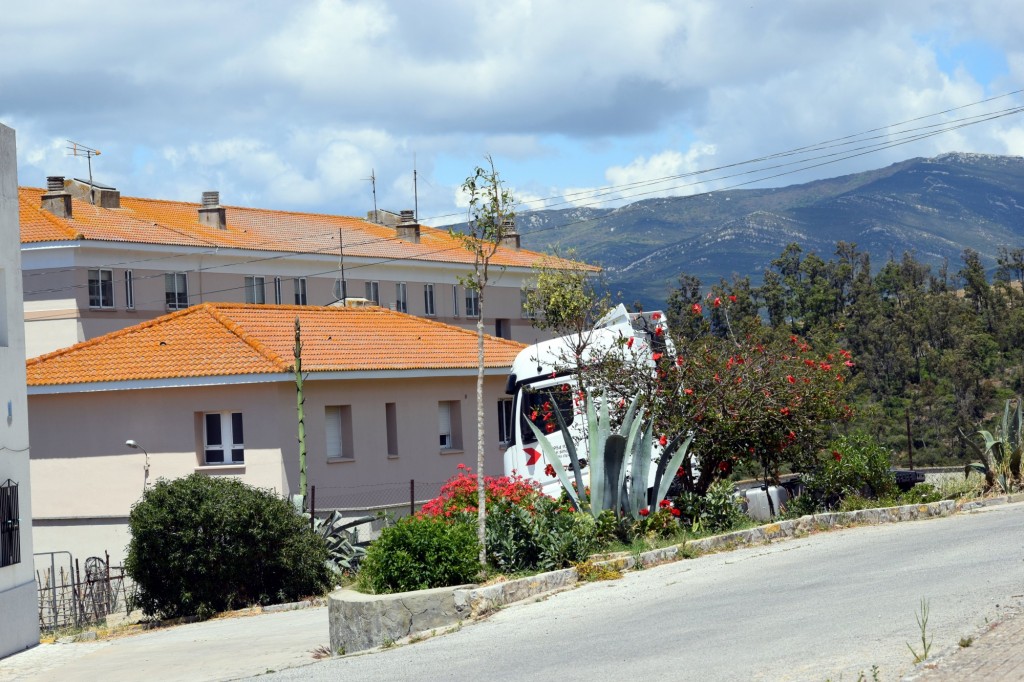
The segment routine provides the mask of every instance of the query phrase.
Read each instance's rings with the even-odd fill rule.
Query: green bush
[[[691,492],[684,492],[675,500],[675,506],[680,512],[682,522],[698,533],[714,533],[728,531],[744,520],[745,516],[733,496],[733,486],[729,481],[719,480],[712,484],[705,495],[701,496]]]
[[[858,495],[865,498],[884,499],[896,498],[899,492],[893,475],[890,470],[891,464],[889,451],[867,436],[855,435],[837,439],[829,445],[819,458],[813,471],[804,475],[805,492],[819,510],[838,508],[845,496]]]
[[[324,592],[330,585],[330,571],[326,565],[327,553],[323,540],[311,531],[307,521],[286,501],[270,491],[254,488],[234,479],[194,474],[174,481],[159,480],[130,511],[129,526],[132,535],[124,568],[139,588],[138,599],[144,613],[165,617],[196,616],[207,618],[216,612],[248,605],[287,601]]]
[[[480,571],[478,558],[479,548],[475,526],[464,515],[450,518],[419,515],[402,518],[394,525],[384,529],[379,538],[370,545],[358,573],[360,587],[375,593],[401,592],[471,583]]]
[[[555,499],[538,496],[530,509],[508,500],[499,501],[488,507],[486,530],[487,561],[501,572],[512,573],[533,569],[552,570],[565,567],[586,559],[596,542],[597,524],[589,514],[581,514],[563,510]]]

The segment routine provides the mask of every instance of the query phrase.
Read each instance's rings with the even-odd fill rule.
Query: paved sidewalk
[[[63,644],[44,644],[0,661],[0,680],[102,680],[106,682],[134,682],[138,680],[185,681],[232,680],[314,663],[313,650],[329,644],[329,626],[326,606],[298,610],[219,619],[159,629],[137,635],[108,640]]]
[[[1015,613],[988,625],[982,633],[976,636],[969,647],[959,647],[934,660],[926,661],[918,666],[913,673],[903,678],[903,682],[954,682],[980,680],[987,682],[1018,682],[1024,679],[1024,610],[1018,608]]]

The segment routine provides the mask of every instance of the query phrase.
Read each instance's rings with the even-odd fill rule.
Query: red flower
[[[672,503],[671,502],[670,500],[664,499],[659,503],[659,507],[663,509],[670,507]]]
[[[661,317],[661,313],[659,312],[654,312],[651,317],[652,320],[656,321],[660,319]]]
[[[718,469],[723,472],[728,472],[729,468],[729,463],[725,461],[723,461],[718,463]]]
[[[643,517],[644,517],[648,516],[649,512],[649,510],[645,508],[639,510],[639,514]]]
[[[787,375],[786,378],[788,382],[792,384],[796,382],[795,378],[791,375]]]
[[[842,457],[840,452],[836,451],[832,451],[832,455],[835,461],[837,462],[841,461]]]
[[[702,306],[698,303],[694,303],[692,306],[692,310],[695,315],[699,315],[702,314]]]
[[[851,361],[848,360],[844,362],[844,363],[846,367],[850,368],[854,367],[854,363]]]
[[[552,477],[556,477],[556,472],[553,466],[549,462],[545,467],[544,471],[546,476]]]
[[[547,424],[546,425],[546,430],[549,434],[550,433],[554,432],[556,429],[556,425],[553,423],[549,423]]]
[[[626,343],[626,347],[628,348],[632,348],[634,340],[633,337],[631,337],[627,339]]]
[[[789,408],[785,407],[784,407],[780,409],[780,413],[784,416],[789,416],[790,412]]]
[[[819,365],[821,370],[826,371],[827,371],[831,370],[831,365],[827,363],[823,362]]]
[[[687,388],[685,389],[684,390],[684,394],[689,395],[693,395],[694,392],[693,389]]]
[[[676,508],[672,508],[671,511],[672,515],[676,517],[680,517],[681,516],[681,512],[680,510]]]
[[[721,301],[720,298],[716,297],[713,302],[713,306],[717,308],[721,305]]]
[[[663,327],[659,326],[655,328],[655,335],[659,337],[663,335]]]
[[[659,444],[663,447],[667,445],[668,440],[666,436],[663,433],[659,438]]]
[[[836,377],[836,381],[839,382],[843,382],[844,380],[843,376],[841,374],[837,374]]]
[[[656,352],[652,354],[652,359],[656,362],[662,358],[663,354],[659,352]]]
[[[734,295],[730,295],[729,298],[730,302],[734,303],[738,300],[737,299],[736,295],[732,294]]]

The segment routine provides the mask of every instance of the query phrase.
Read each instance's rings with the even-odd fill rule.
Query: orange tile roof
[[[32,386],[288,372],[293,371],[294,319],[299,317],[302,333],[302,366],[303,372],[472,369],[477,367],[477,332],[377,307],[354,308],[220,303],[204,303],[28,360],[27,365],[28,384]],[[524,344],[485,336],[485,365],[490,368],[509,367]]]
[[[22,244],[77,239],[199,247],[239,248],[264,251],[308,253],[338,253],[340,232],[346,256],[446,262],[472,264],[473,255],[445,230],[422,225],[419,244],[398,240],[394,228],[352,217],[226,206],[226,229],[217,229],[201,224],[198,218],[199,204],[122,196],[119,209],[106,209],[72,197],[72,219],[60,218],[41,208],[43,189],[20,187],[19,196]],[[500,247],[491,263],[499,266],[532,267],[542,262],[554,263],[558,260],[535,251]]]

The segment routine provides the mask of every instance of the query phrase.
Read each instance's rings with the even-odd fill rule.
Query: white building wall
[[[34,578],[31,510],[28,419],[27,414],[24,319],[21,277],[15,134],[13,130],[0,123],[0,484],[10,481],[17,483],[20,509],[20,562],[0,568],[0,658],[36,645],[39,640],[36,582]]]

